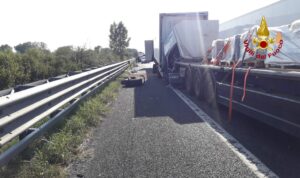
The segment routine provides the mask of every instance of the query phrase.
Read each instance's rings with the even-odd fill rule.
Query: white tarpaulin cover
[[[208,12],[193,12],[191,13],[160,13],[159,18],[160,19],[159,26],[159,57],[157,62],[160,63],[160,64],[164,71],[165,66],[166,68],[167,60],[165,54],[164,47],[167,42],[168,44],[167,40],[170,34],[173,30],[175,25],[176,25],[182,21],[187,20],[194,20],[195,22],[199,20],[208,20]]]
[[[163,55],[167,56],[168,54],[168,52],[169,54],[171,50],[176,44],[176,37],[175,37],[173,32],[171,32],[166,40],[166,43],[164,45],[164,52],[165,54]]]
[[[246,40],[248,41],[248,45],[249,49],[254,49],[255,47],[253,43],[252,42],[252,37],[256,35],[256,32],[259,27],[260,26],[256,25],[252,27],[249,31],[242,34],[241,33],[240,46],[240,51],[239,60],[243,60],[242,59],[244,55],[244,61],[254,61],[256,59],[255,56],[256,55],[252,55],[248,52],[245,52],[246,48],[245,50],[244,41]]]
[[[275,55],[271,55],[269,59],[268,56],[265,62],[266,64],[270,64],[291,65],[300,65],[300,29],[293,29],[286,25],[287,26],[283,26],[276,28],[270,28],[270,35],[275,36],[279,33],[281,33],[283,42],[279,52]],[[279,45],[281,44],[277,43],[273,47],[273,51],[275,51],[280,47]]]
[[[265,64],[278,65],[286,65],[286,66],[290,65],[295,66],[295,65],[300,66],[300,21],[295,21],[290,25],[286,25],[278,27],[269,27],[270,37],[276,41],[273,44],[269,44],[270,48],[269,50],[260,51],[260,54],[263,53],[266,55]],[[256,37],[256,32],[259,26],[253,26],[249,32],[246,32],[241,35],[240,46],[240,56],[239,60],[241,60],[243,56],[244,50],[245,52],[244,41],[246,38],[249,42],[249,48],[254,49],[255,47],[252,42],[253,38]],[[253,56],[246,52],[244,60],[247,61],[251,60],[255,60],[257,52]],[[282,39],[282,43],[280,43],[280,39]]]
[[[215,61],[217,64],[223,57],[223,52],[225,40],[221,39],[216,39],[218,40],[214,40],[212,43],[212,48],[211,53],[212,61]]]
[[[218,21],[212,20],[184,20],[175,25],[164,45],[165,56],[173,48],[175,44],[177,44],[179,51],[181,57],[185,59],[202,59],[206,57],[207,50],[211,47],[212,41],[218,37]]]
[[[236,35],[226,39],[224,44],[222,60],[220,61],[225,62],[231,63],[230,62],[238,60],[240,53],[240,35]]]

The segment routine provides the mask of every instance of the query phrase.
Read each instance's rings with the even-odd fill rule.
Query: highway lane
[[[122,88],[118,97],[106,119],[94,130],[89,145],[93,151],[92,159],[79,163],[84,165],[83,167],[77,166],[76,170],[71,173],[71,177],[77,174],[87,177],[256,177],[254,173],[218,136],[214,131],[210,128],[168,87],[159,79],[151,74],[151,70],[147,70],[148,74],[148,80],[144,86],[133,88]]]
[[[189,95],[183,90],[180,90],[196,104],[201,108],[212,118],[218,123],[229,133],[241,143],[245,147],[253,154],[259,159],[275,173],[280,177],[288,177],[292,178],[300,176],[300,139],[285,133],[270,126],[263,123],[259,122],[259,118],[253,118],[245,115],[239,112],[234,111],[233,116],[231,122],[228,122],[228,108],[220,105],[216,108],[209,107],[206,103],[199,101],[193,97]]]

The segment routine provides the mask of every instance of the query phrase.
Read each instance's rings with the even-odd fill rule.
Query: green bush
[[[121,61],[121,57],[115,54],[110,48],[102,48],[99,46],[92,50],[81,47],[66,46],[60,47],[53,52],[49,51],[46,44],[42,42],[25,42],[27,43],[20,44],[15,47],[16,52],[13,52],[11,47],[7,45],[0,46],[0,90],[15,86],[21,84],[23,84],[63,74],[65,74],[70,71],[80,70],[86,68],[94,66],[105,65]],[[124,58],[125,59],[133,58],[138,52],[134,49],[127,49]]]

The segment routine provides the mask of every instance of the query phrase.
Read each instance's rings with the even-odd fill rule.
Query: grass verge
[[[66,119],[55,128],[47,133],[41,138],[32,143],[31,145],[7,165],[0,169],[0,177],[64,177],[68,177],[64,169],[79,153],[78,147],[83,141],[89,130],[88,128],[96,126],[101,120],[101,119],[109,109],[109,105],[116,97],[121,84],[118,78],[117,80],[110,82],[102,91],[80,104],[77,110],[75,111]]]

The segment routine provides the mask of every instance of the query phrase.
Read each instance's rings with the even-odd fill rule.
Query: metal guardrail
[[[131,60],[126,61],[94,69],[88,69],[83,72],[68,76],[68,75],[50,79],[21,86],[16,87],[18,90],[11,89],[4,92],[4,96],[0,96],[0,147],[8,143],[13,139],[19,136],[22,137],[25,135],[21,140],[0,155],[0,166],[5,164],[15,155],[21,151],[36,138],[43,134],[47,129],[51,128],[54,124],[60,120],[80,102],[95,92],[109,81],[123,72],[128,66]],[[48,119],[40,128],[30,129],[32,127],[40,121],[48,117]]]

